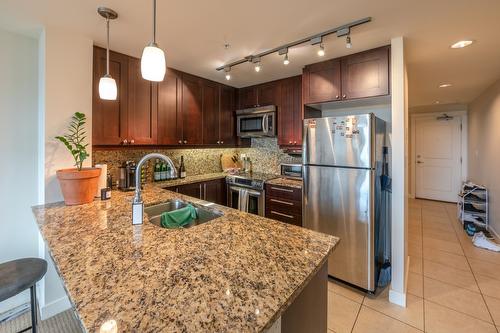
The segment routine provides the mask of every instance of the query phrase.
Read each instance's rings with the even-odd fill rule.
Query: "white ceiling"
[[[349,50],[344,47],[344,39],[332,35],[324,41],[328,59],[388,44],[393,36],[406,36],[410,106],[431,105],[438,99],[442,104],[469,102],[500,77],[500,0],[350,0],[274,0],[270,1],[260,0],[158,0],[158,43],[167,52],[167,66],[225,83],[224,73],[215,71],[216,67],[237,59],[368,16],[373,18],[373,22],[354,28],[352,32],[353,48]],[[151,1],[143,0],[1,0],[0,5],[0,27],[27,34],[36,34],[45,25],[69,29],[92,38],[97,45],[105,45],[105,26],[103,20],[96,12],[97,6],[104,5],[117,11],[120,17],[111,24],[111,49],[139,57],[143,48],[151,39]],[[239,87],[299,74],[304,65],[318,61],[315,47],[305,45],[290,50],[290,65],[284,67],[281,56],[273,55],[263,58],[263,70],[258,74],[248,63],[233,68],[230,84]],[[477,42],[465,49],[453,50],[448,45],[462,39],[473,39]],[[454,86],[439,90],[438,83],[449,82]],[[232,46],[227,50],[223,49],[226,41]]]

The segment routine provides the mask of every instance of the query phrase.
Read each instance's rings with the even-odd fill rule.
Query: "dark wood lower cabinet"
[[[185,195],[211,202],[221,205],[227,205],[227,190],[226,185],[225,178],[221,178],[223,179],[218,179],[209,181],[193,183],[170,187],[166,188],[166,189]]]
[[[266,217],[287,223],[299,226],[302,226],[302,190],[299,188],[293,188],[291,187],[266,184],[266,191],[265,214]]]

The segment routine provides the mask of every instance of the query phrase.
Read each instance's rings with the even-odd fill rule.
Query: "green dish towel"
[[[162,213],[161,218],[161,226],[165,228],[180,228],[188,224],[193,220],[197,218],[197,213],[195,208],[190,204],[186,205],[188,206],[173,211],[167,212]]]

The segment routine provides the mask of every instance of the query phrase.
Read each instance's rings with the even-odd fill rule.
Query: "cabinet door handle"
[[[128,144],[128,140],[127,139],[123,140],[122,144],[123,143],[124,144]]]
[[[343,94],[342,97],[344,99],[347,97],[346,94]]]
[[[134,144],[135,142],[134,138],[133,140],[132,138],[130,141],[130,144]]]
[[[340,99],[338,98],[341,96],[337,95],[335,97],[336,99]]]
[[[187,140],[184,140],[184,144],[187,144]]]
[[[271,187],[271,189],[281,191],[293,193],[294,191],[290,189],[287,189],[275,187]]]
[[[203,183],[203,200],[206,200],[206,183]]]
[[[219,142],[222,144],[225,142],[223,141]]]
[[[289,141],[289,144],[292,144],[292,141]]]
[[[294,218],[294,216],[286,214],[281,213],[274,211],[271,210],[271,214],[273,214],[285,217],[292,219]]]
[[[294,141],[294,144],[297,144],[297,141]]]
[[[295,204],[288,202],[275,199],[270,199],[271,202],[274,202],[284,204],[291,206],[292,206]]]
[[[217,144],[220,144],[220,141],[217,141]]]
[[[179,140],[178,143],[181,144],[182,144],[182,140]]]

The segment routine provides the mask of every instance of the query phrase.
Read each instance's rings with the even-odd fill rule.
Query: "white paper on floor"
[[[472,241],[475,246],[497,252],[500,252],[500,245],[491,240],[490,240],[485,236],[483,232],[477,232],[479,233],[475,233],[472,239]]]

